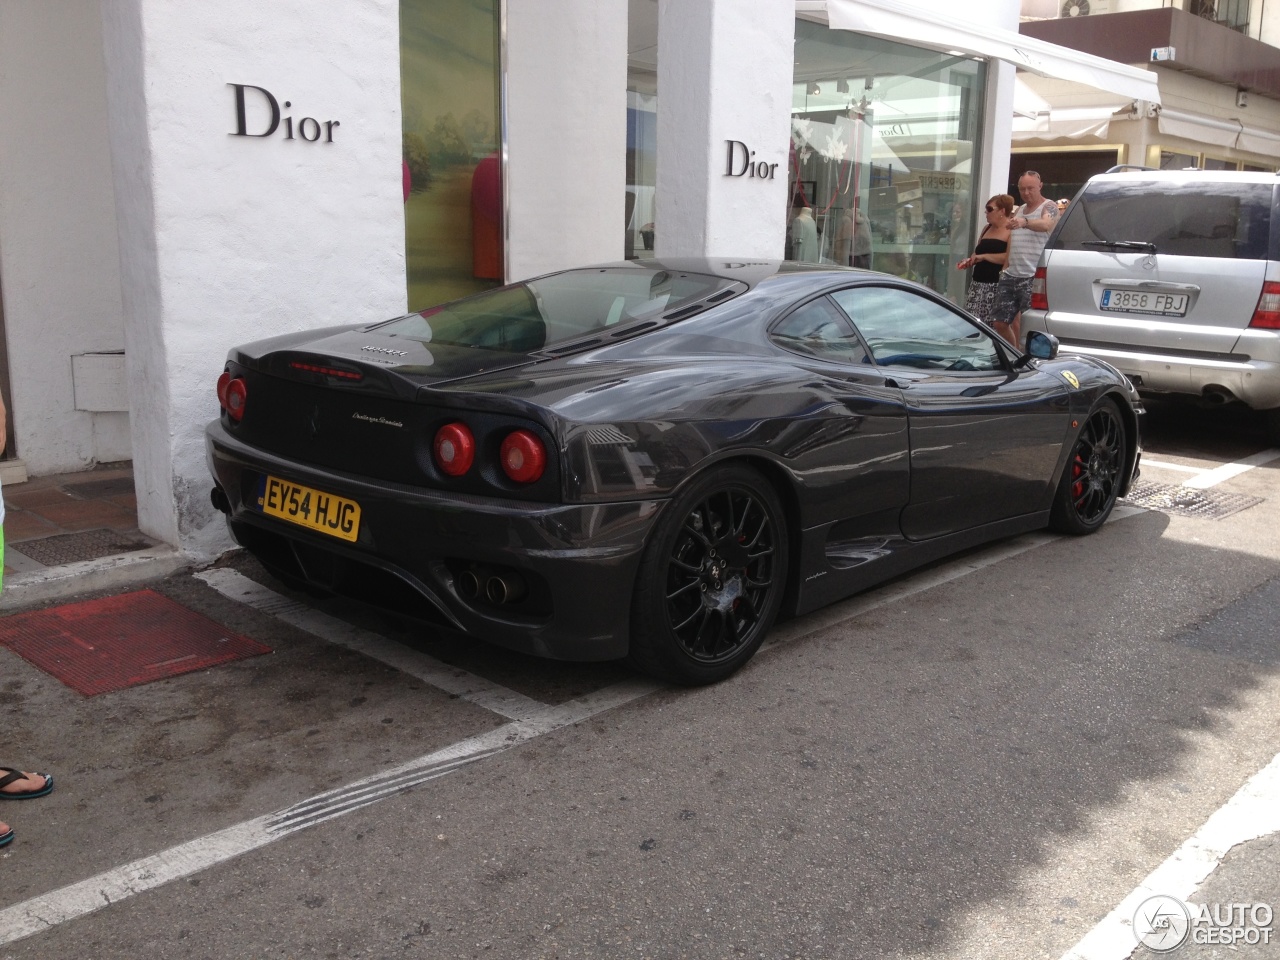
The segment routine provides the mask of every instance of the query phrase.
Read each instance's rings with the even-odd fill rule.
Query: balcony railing
[[[1221,24],[1231,29],[1248,34],[1249,20],[1249,0],[1173,0],[1173,6],[1180,7],[1190,13]]]

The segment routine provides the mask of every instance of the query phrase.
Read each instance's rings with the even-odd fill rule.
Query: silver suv
[[[1098,356],[1126,374],[1142,392],[1194,395],[1212,402],[1238,401],[1267,412],[1271,442],[1280,443],[1280,176],[1271,173],[1129,170],[1092,177],[1073,202],[1047,242],[1033,286],[1032,308],[1023,317],[1022,331],[1043,330],[1059,338],[1062,351]]]

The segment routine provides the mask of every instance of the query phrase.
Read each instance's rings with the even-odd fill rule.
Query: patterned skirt
[[[967,311],[985,322],[989,322],[994,312],[994,305],[997,283],[970,282],[964,306]]]

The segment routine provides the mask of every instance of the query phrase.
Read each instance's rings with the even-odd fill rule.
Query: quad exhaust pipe
[[[229,500],[223,488],[219,485],[215,485],[211,491],[211,501],[214,508],[223,514],[230,515],[232,511]]]
[[[485,586],[485,595],[491,603],[499,605],[518,602],[526,596],[527,589],[523,578],[512,572],[492,574],[487,580]]]
[[[527,585],[523,577],[511,570],[494,571],[483,567],[468,567],[459,574],[456,581],[458,592],[465,598],[471,600],[483,600],[495,605],[518,603],[527,596]]]

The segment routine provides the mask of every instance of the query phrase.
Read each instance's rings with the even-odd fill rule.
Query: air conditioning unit
[[[1111,0],[1062,0],[1059,10],[1059,18],[1069,18],[1094,14],[1102,14],[1111,12]]]

